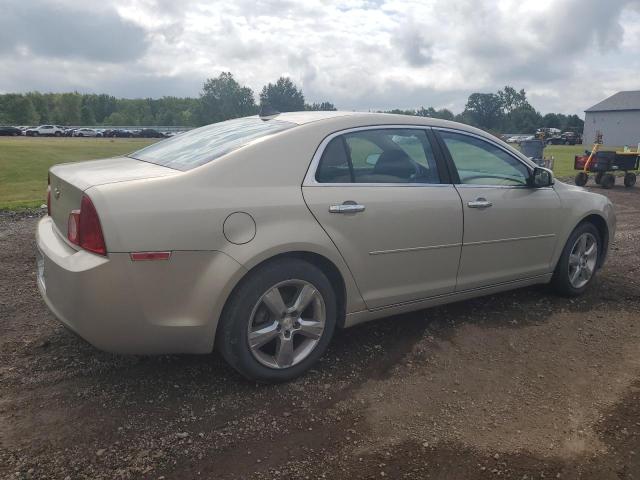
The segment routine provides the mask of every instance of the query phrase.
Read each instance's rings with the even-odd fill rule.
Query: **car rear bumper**
[[[147,354],[182,353],[209,353],[213,347],[217,321],[232,284],[242,273],[243,269],[234,259],[220,252],[173,252],[168,261],[131,261],[129,253],[111,253],[106,257],[71,248],[61,237],[49,216],[39,222],[37,231],[38,287],[46,303],[54,315],[70,329],[99,349],[116,353]]]

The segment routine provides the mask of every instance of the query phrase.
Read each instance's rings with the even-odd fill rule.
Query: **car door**
[[[435,156],[429,138],[432,134],[425,129],[402,126],[353,129],[331,135],[320,145],[303,185],[303,196],[310,210],[340,251],[351,271],[368,308],[372,309],[454,292],[462,239],[462,209],[459,196],[448,178],[443,159]]]
[[[558,240],[556,236],[561,221],[560,198],[552,187],[538,188],[530,187],[528,181],[532,168],[506,148],[483,137],[459,131],[439,129],[436,132],[452,168],[456,188],[462,201],[464,213],[464,233],[462,251],[456,289],[462,291],[536,276],[548,273],[553,269],[551,261]]]

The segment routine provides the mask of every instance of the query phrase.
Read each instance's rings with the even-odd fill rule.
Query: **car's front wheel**
[[[293,258],[271,261],[251,272],[236,289],[226,305],[218,328],[217,347],[227,362],[247,378],[262,382],[279,382],[291,380],[309,369],[326,350],[334,331],[337,311],[336,296],[326,275],[317,267],[305,261]]]
[[[582,294],[592,281],[595,275],[601,250],[601,241],[599,232],[593,224],[588,222],[580,225],[572,232],[564,248],[555,270],[552,280],[552,285],[558,293],[568,296],[576,296]]]

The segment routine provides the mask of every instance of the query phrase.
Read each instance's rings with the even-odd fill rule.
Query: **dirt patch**
[[[605,192],[615,202],[619,228],[607,264],[587,296],[571,300],[552,296],[543,288],[530,288],[381,320],[337,333],[329,352],[312,372],[290,384],[264,387],[245,382],[215,356],[121,357],[99,352],[60,326],[43,305],[35,285],[33,236],[38,212],[0,214],[0,478],[386,478],[640,478],[640,189],[617,188]]]

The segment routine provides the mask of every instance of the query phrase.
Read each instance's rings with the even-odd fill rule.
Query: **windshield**
[[[230,120],[209,125],[172,137],[154,144],[128,155],[131,158],[148,162],[183,171],[189,170],[207,163],[247,144],[254,140],[294,127],[296,124],[275,119],[265,121],[256,116]]]

